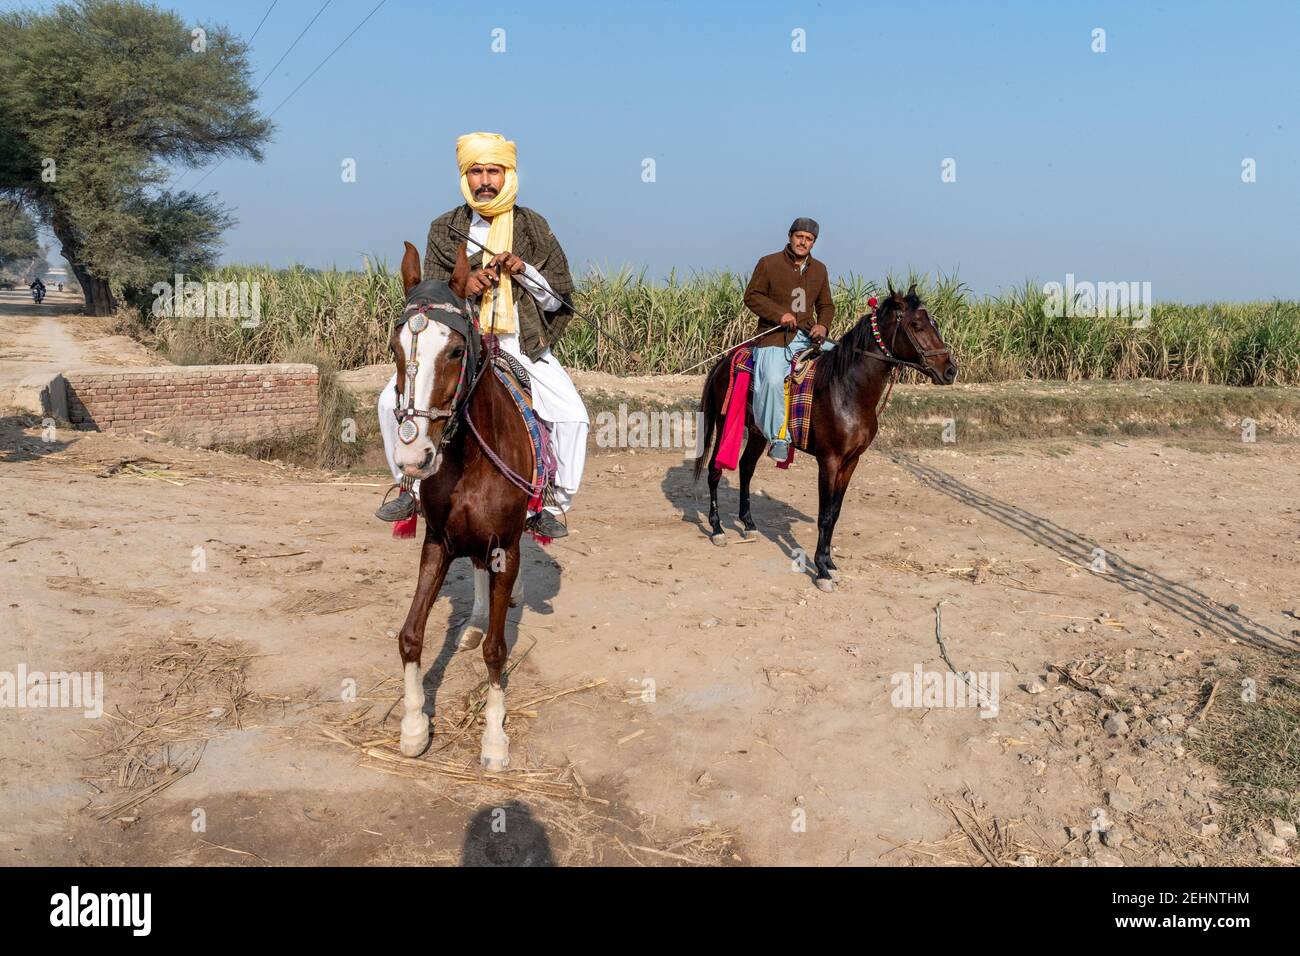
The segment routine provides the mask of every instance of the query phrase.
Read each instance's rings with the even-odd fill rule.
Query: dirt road
[[[1295,650],[1300,600],[1300,475],[1292,442],[1080,441],[989,452],[948,445],[891,457],[873,451],[851,486],[837,536],[841,589],[824,595],[793,565],[815,546],[816,470],[804,457],[787,474],[764,462],[756,478],[758,541],[742,544],[734,531],[735,488],[723,493],[732,543],[718,550],[702,534],[707,492],[675,454],[615,453],[592,458],[569,536],[544,550],[528,543],[523,606],[510,614],[512,770],[496,779],[479,774],[473,692],[485,672],[478,651],[454,653],[452,638],[473,597],[469,569],[458,564],[432,613],[424,665],[435,730],[433,749],[418,761],[391,761],[401,674],[395,639],[413,586],[418,549],[373,520],[381,478],[297,470],[232,456],[86,433],[43,433],[34,418],[0,420],[0,583],[0,672],[103,672],[103,717],[74,708],[0,708],[0,859],[16,863],[304,864],[308,863],[905,864],[998,861],[1021,865],[1289,861],[1289,851],[1222,828],[1225,783],[1195,748],[1241,680],[1265,674],[1281,648]],[[944,657],[995,697],[902,700],[901,691],[950,671]]]

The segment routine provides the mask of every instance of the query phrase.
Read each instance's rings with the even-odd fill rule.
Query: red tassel
[[[551,543],[553,539],[549,537],[541,535],[535,532],[530,531],[529,534],[532,536],[539,546],[545,546]]]
[[[418,514],[412,514],[410,517],[396,521],[393,525],[392,536],[398,539],[411,539],[415,537],[417,528]]]

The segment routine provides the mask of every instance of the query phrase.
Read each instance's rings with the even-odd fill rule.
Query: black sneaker
[[[567,536],[568,532],[566,525],[560,521],[555,515],[548,511],[542,510],[528,519],[526,526],[527,530],[531,531],[541,536],[554,539]]]
[[[394,522],[411,517],[415,513],[416,499],[412,493],[403,489],[397,497],[385,503],[375,512],[375,516],[383,521]]]

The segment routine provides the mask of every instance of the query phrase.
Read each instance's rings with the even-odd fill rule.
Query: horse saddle
[[[531,476],[533,491],[529,504],[529,511],[539,510],[550,496],[557,468],[549,427],[537,415],[532,406],[530,377],[518,358],[500,349],[495,349],[490,360],[491,371],[505,387],[522,418],[529,434],[532,450],[533,467]]]
[[[805,380],[811,378],[815,372],[815,363],[822,353],[820,346],[814,345],[798,353],[792,361],[791,373],[786,377],[791,386],[792,392],[803,384]]]
[[[813,399],[818,358],[823,354],[819,346],[813,346],[795,355],[785,379],[785,390],[787,398],[787,411],[786,422],[789,435],[796,447],[806,449],[811,428]],[[754,364],[752,347],[746,346],[734,354],[727,394],[723,406],[724,415],[730,404],[737,372],[750,373],[749,389],[752,393]]]

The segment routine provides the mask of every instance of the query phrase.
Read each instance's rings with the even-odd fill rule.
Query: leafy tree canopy
[[[244,156],[259,160],[273,126],[256,111],[246,44],[222,26],[189,26],[174,13],[137,0],[75,0],[46,10],[0,13],[0,194],[25,201],[53,230],[86,295],[88,310],[105,315],[114,305],[112,289],[138,289],[173,273],[207,264],[215,258],[221,232],[234,221],[212,196],[167,190],[164,161],[193,167],[223,157]]]

